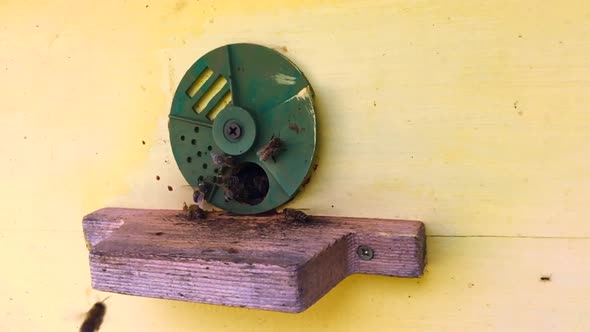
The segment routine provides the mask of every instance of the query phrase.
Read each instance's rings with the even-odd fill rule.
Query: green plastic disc
[[[212,204],[227,211],[242,214],[256,214],[274,209],[293,198],[308,178],[313,165],[316,148],[316,122],[313,104],[313,90],[301,71],[283,55],[269,48],[252,44],[231,44],[210,51],[193,64],[182,78],[173,99],[169,120],[169,131],[172,150],[179,169],[189,184],[194,187],[203,182],[214,182],[215,177],[232,175],[244,183],[264,183],[263,189],[246,198],[228,199],[224,186],[215,185],[205,198]],[[265,160],[258,154],[273,138],[279,138],[282,149]],[[212,154],[233,156],[238,165],[228,169],[215,164],[212,159]]]

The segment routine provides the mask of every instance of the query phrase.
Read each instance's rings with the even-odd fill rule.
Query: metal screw
[[[225,123],[224,128],[224,133],[226,137],[230,140],[234,141],[239,139],[241,136],[241,128],[238,123],[234,120],[230,120]]]
[[[368,246],[364,245],[362,245],[357,248],[357,253],[360,259],[368,261],[369,260],[373,259],[374,255],[374,252],[372,248]]]

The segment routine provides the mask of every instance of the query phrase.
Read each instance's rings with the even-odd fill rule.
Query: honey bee
[[[108,297],[103,300],[95,303],[91,309],[87,313],[85,319],[80,328],[79,332],[93,332],[98,331],[103,321],[104,317],[106,313],[106,306],[104,303],[108,298]]]
[[[293,221],[301,223],[304,223],[309,221],[309,216],[305,213],[300,210],[298,210],[290,208],[284,208],[282,212],[284,216],[286,221]]]
[[[236,166],[237,165],[237,161],[235,157],[229,155],[223,154],[212,153],[214,152],[210,153],[212,160],[215,165],[218,165],[224,167],[232,168]]]
[[[222,177],[218,180],[220,184],[224,187],[229,188],[235,188],[239,186],[240,184],[240,180],[238,176],[232,175],[228,175]]]
[[[195,190],[193,193],[193,201],[198,205],[199,205],[201,208],[204,203],[205,199],[205,194],[199,191],[200,190]]]
[[[275,156],[284,149],[284,142],[279,138],[273,135],[268,143],[257,152],[260,161],[267,161],[270,157],[275,163],[276,161]]]
[[[227,202],[234,200],[239,194],[240,189],[239,184],[239,180],[233,179],[229,180],[229,178],[226,179],[220,179],[219,185],[222,189],[223,187],[224,196],[224,200]]]
[[[206,195],[210,192],[213,185],[209,182],[201,182],[197,185],[197,189],[193,192],[193,201],[202,209],[204,208],[204,204],[206,200]]]
[[[224,189],[224,198],[226,202],[233,200],[238,196],[238,197],[243,190],[243,186],[240,182],[239,177],[232,175],[226,175],[228,176],[218,177],[217,183]]]
[[[206,219],[206,211],[197,205],[193,205],[195,204],[189,206],[185,203],[184,202],[183,210],[186,214],[187,219],[189,220],[202,219]]]
[[[224,192],[224,198],[225,202],[228,202],[234,200],[235,196],[234,192],[228,189],[225,189]]]
[[[200,182],[197,186],[197,190],[205,195],[207,195],[211,189],[212,186],[211,183],[207,182]]]

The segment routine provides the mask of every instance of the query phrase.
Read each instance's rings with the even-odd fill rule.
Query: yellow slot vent
[[[196,78],[196,79],[191,85],[186,92],[189,97],[194,97],[197,92],[209,78],[213,75],[213,71],[211,69],[207,68]]]
[[[223,76],[219,76],[205,93],[193,107],[194,111],[198,113],[202,112],[208,105],[215,95],[224,88],[227,83],[227,81]]]
[[[227,91],[225,94],[217,104],[211,111],[208,115],[207,113],[207,118],[212,121],[214,120],[218,113],[226,107],[232,100],[232,98],[231,91]]]

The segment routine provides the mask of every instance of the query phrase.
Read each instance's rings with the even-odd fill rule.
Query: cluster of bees
[[[234,200],[241,202],[247,202],[255,204],[259,203],[267,193],[269,185],[267,176],[256,174],[239,175],[236,171],[237,162],[234,157],[222,154],[220,155],[212,153],[213,163],[221,167],[218,176],[213,179],[213,184],[223,189],[224,193],[224,198],[226,202]]]
[[[214,164],[221,167],[220,174],[222,175],[216,177],[213,182],[224,190],[224,198],[226,202],[234,200],[241,202],[253,202],[258,203],[257,201],[262,199],[267,193],[269,184],[267,176],[257,175],[238,177],[234,171],[237,164],[235,157],[222,154],[211,153],[211,157]],[[275,158],[279,153],[285,149],[283,140],[273,135],[268,143],[261,148],[257,153],[259,160],[265,162],[271,159],[276,162]]]
[[[222,154],[211,153],[212,162],[220,168],[217,176],[208,179],[199,183],[193,195],[194,204],[189,206],[185,203],[183,208],[189,220],[200,219],[206,219],[207,213],[204,209],[204,205],[206,197],[215,186],[223,189],[224,194],[224,198],[226,202],[234,200],[241,202],[256,202],[264,197],[268,191],[269,184],[266,176],[256,174],[251,176],[237,177],[235,170],[238,163],[237,159],[233,156]],[[257,153],[259,160],[265,162],[270,160],[276,161],[276,157],[281,151],[285,150],[284,143],[280,138],[273,136],[267,144],[260,149]],[[308,220],[308,216],[302,211],[288,208],[283,210],[283,214],[286,220],[304,222]]]

